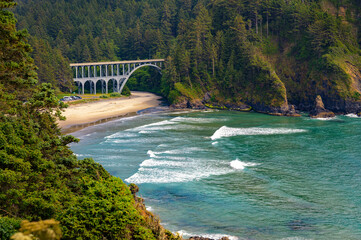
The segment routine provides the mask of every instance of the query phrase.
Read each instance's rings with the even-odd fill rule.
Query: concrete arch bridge
[[[161,71],[163,65],[164,59],[154,59],[150,60],[141,60],[127,61],[107,62],[85,63],[74,63],[69,65],[73,71],[73,80],[78,84],[79,94],[84,94],[86,84],[89,88],[90,94],[97,94],[97,84],[99,88],[100,87],[103,94],[107,94],[109,86],[112,88],[113,92],[121,93],[125,85],[129,79],[132,74],[137,70],[142,67],[149,66],[153,67]]]

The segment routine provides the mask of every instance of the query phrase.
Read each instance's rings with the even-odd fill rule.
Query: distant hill
[[[321,96],[327,109],[337,112],[361,112],[361,101],[360,14],[361,2],[356,0],[217,0],[194,1],[190,0],[142,0],[138,1],[128,0],[120,1],[90,0],[61,1],[39,0],[20,0],[15,12],[19,20],[18,27],[28,29],[32,37],[30,41],[35,50],[33,56],[39,68],[39,77],[41,81],[54,83],[62,90],[71,88],[71,73],[66,68],[67,62],[78,62],[161,57],[167,58],[166,68],[164,72],[160,91],[174,104],[180,107],[188,106],[201,107],[205,105],[236,109],[250,106],[256,111],[280,114],[288,113],[290,103],[300,110],[311,110],[317,95]]]

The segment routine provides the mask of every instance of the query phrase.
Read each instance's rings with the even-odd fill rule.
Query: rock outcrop
[[[331,111],[327,110],[324,105],[322,99],[320,95],[319,94],[316,98],[315,103],[315,107],[310,113],[310,117],[313,118],[326,118],[335,117],[335,114]]]
[[[301,115],[295,110],[295,106],[294,105],[290,105],[289,108],[289,110],[284,113],[284,116],[295,117],[300,117]]]

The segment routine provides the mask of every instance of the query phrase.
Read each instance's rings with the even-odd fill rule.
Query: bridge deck
[[[101,62],[83,63],[74,63],[70,64],[71,67],[84,66],[102,65],[120,64],[129,64],[138,63],[155,62],[163,62],[166,60],[162,59],[151,59],[147,60],[140,60],[122,61],[105,62]]]

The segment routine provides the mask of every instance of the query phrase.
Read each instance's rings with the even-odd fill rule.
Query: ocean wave
[[[130,183],[140,184],[145,183],[173,183],[188,182],[201,179],[206,178],[210,176],[221,175],[233,172],[232,168],[227,168],[207,167],[203,165],[197,165],[191,162],[183,162],[182,167],[177,169],[151,168],[146,168],[142,166],[139,168],[138,172],[124,180]]]
[[[286,134],[299,133],[306,132],[306,130],[300,129],[277,128],[232,128],[224,126],[220,128],[211,136],[212,141],[213,140],[220,139],[220,138],[225,137],[229,137],[243,135],[265,135],[282,134]]]
[[[185,117],[177,117],[171,120],[171,121],[175,122],[190,123],[209,123],[222,121],[226,121],[226,119],[208,118],[203,118]]]
[[[173,155],[180,154],[191,153],[203,150],[202,148],[196,147],[190,147],[188,148],[174,149],[170,150],[155,152],[153,153],[158,154],[169,154]]]
[[[358,118],[360,117],[356,114],[351,113],[351,114],[344,115],[347,117],[354,118]]]
[[[177,235],[177,233],[183,237],[188,237],[186,238],[197,236],[205,238],[216,239],[221,239],[223,237],[227,237],[231,240],[239,240],[239,238],[238,237],[225,234],[217,234],[199,233],[190,233],[183,230],[179,230],[181,231],[177,231],[176,233]]]
[[[149,157],[154,158],[156,158],[157,157],[155,153],[153,151],[149,150],[148,149],[147,155],[148,153]]]
[[[313,120],[328,121],[337,119],[337,117],[330,117],[326,118],[312,118]]]
[[[124,138],[129,138],[136,137],[140,136],[136,133],[132,132],[119,131],[121,132],[118,132],[109,136],[103,137],[106,139],[111,139]]]
[[[160,166],[173,167],[180,167],[184,165],[185,164],[184,162],[170,161],[165,161],[159,160],[150,159],[143,161],[140,165],[140,167],[156,167]]]
[[[230,161],[230,166],[234,169],[238,170],[242,170],[247,167],[252,167],[260,165],[256,163],[247,162],[243,162],[237,159],[235,160],[231,162]]]
[[[173,122],[170,120],[164,120],[162,121],[149,124],[147,124],[133,128],[128,129],[125,131],[135,132],[133,131],[138,132],[143,130],[160,129],[161,129],[160,126],[164,126],[177,124],[177,122]]]

